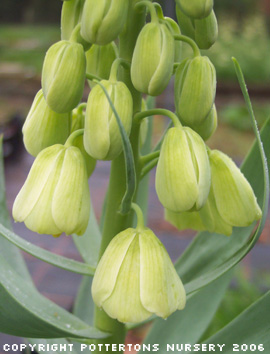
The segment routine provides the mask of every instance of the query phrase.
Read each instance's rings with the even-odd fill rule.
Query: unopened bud
[[[211,176],[208,156],[204,142],[200,136],[190,128],[186,127],[182,128],[178,127],[174,127],[169,129],[162,144],[160,156],[157,167],[156,176],[156,191],[162,205],[167,209],[178,212],[188,211],[192,209],[199,210],[205,203],[208,196],[211,183]]]
[[[176,72],[175,81],[175,101],[176,111],[182,122],[187,125],[190,126],[201,124],[209,114],[213,106],[216,92],[216,74],[214,66],[208,58],[204,56],[196,56],[196,58],[184,60],[179,66]]]
[[[179,25],[181,30],[183,34],[193,39],[197,44],[200,49],[208,49],[216,42],[218,35],[218,27],[217,20],[215,14],[213,10],[211,12],[208,16],[203,19],[193,19],[185,15],[177,5],[176,8],[176,13]]]
[[[113,63],[117,56],[116,51],[116,47],[113,42],[103,46],[93,45],[90,50],[86,52],[87,66],[87,72],[107,81],[110,75],[110,71]],[[96,84],[89,80],[87,81],[92,89]]]
[[[205,141],[206,141],[213,135],[216,130],[218,122],[217,116],[217,112],[215,104],[214,103],[213,107],[210,112],[206,119],[200,124],[198,125],[194,125],[190,126],[193,130],[197,132],[203,139]]]
[[[85,149],[93,158],[101,160],[112,160],[120,154],[122,150],[122,140],[118,124],[109,102],[101,86],[97,84],[91,91],[89,95],[87,104],[85,125],[84,142]],[[117,81],[109,81],[103,80],[101,83],[107,91],[114,106],[122,122],[123,126],[126,132],[129,136],[132,124],[133,102],[131,94],[127,87],[123,82]]]
[[[138,91],[152,96],[156,96],[162,93],[167,86],[173,73],[173,69],[175,52],[175,48],[173,35],[166,24],[162,24],[153,22],[145,25],[139,35],[135,47],[132,59],[131,68],[131,79],[134,86]]]
[[[116,39],[121,32],[123,28],[127,18],[127,14],[129,3],[129,1],[125,0],[86,0],[83,11],[82,20],[82,24],[81,33],[83,38],[87,41],[93,44],[105,45],[111,42]]]
[[[71,112],[60,114],[51,110],[43,96],[42,89],[36,95],[34,101],[28,114],[22,130],[23,134],[23,140],[27,151],[33,156],[37,156],[39,152],[48,147],[55,144],[64,144],[70,133],[71,123]]]
[[[61,39],[64,40],[69,40],[74,29],[81,21],[82,13],[85,1],[86,0],[72,0],[68,1],[65,1],[62,7],[61,20]]]
[[[85,83],[86,65],[86,61],[83,46],[80,44],[63,40],[63,41],[58,42],[51,46],[46,55],[43,66],[42,75],[42,85],[43,93],[47,103],[51,109],[58,113],[62,113],[69,112],[78,105],[82,97]]]
[[[213,8],[214,3],[213,0],[176,0],[177,5],[178,5],[183,12],[189,17],[197,19],[201,19],[206,17],[209,15]]]

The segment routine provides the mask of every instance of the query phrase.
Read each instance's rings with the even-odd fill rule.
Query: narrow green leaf
[[[79,318],[85,322],[90,325],[94,325],[94,303],[91,294],[92,279],[88,277],[83,277],[82,281],[79,288],[75,301],[73,311],[74,315],[75,315]]]
[[[120,118],[104,86],[100,82],[96,81],[96,83],[100,85],[104,92],[110,104],[112,110],[116,118],[118,124],[122,139],[123,149],[125,159],[126,169],[126,179],[127,187],[126,192],[123,198],[121,205],[120,214],[126,214],[130,212],[131,206],[136,187],[136,174],[133,154],[131,145],[128,137],[122,123]]]
[[[73,315],[44,297],[32,286],[28,286],[27,282],[9,267],[8,263],[4,259],[0,259],[0,266],[1,270],[0,275],[0,332],[22,337],[39,338],[63,338],[67,337],[76,338],[103,338],[107,335],[88,325]]]
[[[91,208],[90,220],[86,231],[85,235],[81,238],[75,235],[74,240],[77,247],[85,262],[86,262],[96,267],[98,260],[101,237],[100,229],[96,220],[93,208]],[[83,277],[78,291],[76,296],[74,305],[73,312],[76,316],[90,325],[94,325],[94,305],[93,300],[91,294],[91,289],[92,279],[87,276]]]
[[[252,353],[252,352],[257,353],[261,352],[268,353],[270,352],[270,323],[269,319],[270,299],[270,292],[269,292],[258,300],[226,326],[209,339],[204,343],[210,343],[216,345],[221,343],[225,345],[222,352],[225,353],[231,353],[235,351],[241,352]]]
[[[25,263],[21,254],[19,250],[4,238],[0,238],[0,258],[4,258],[8,263],[17,273],[21,275],[29,282],[29,286],[31,286],[32,281],[29,273]],[[3,159],[3,137],[1,137],[0,144],[0,223],[4,225],[7,228],[11,230],[11,224],[9,215],[6,203],[5,184],[4,170]]]
[[[223,297],[232,276],[232,272],[227,272],[225,275],[205,287],[191,296],[188,301],[186,307],[183,311],[177,311],[173,314],[165,321],[162,319],[156,319],[150,332],[143,343],[147,344],[159,344],[159,351],[163,353],[167,352],[167,344],[174,345],[172,344],[187,343],[193,344],[197,343],[210,323]]]
[[[85,263],[78,262],[74,260],[52,253],[33,244],[24,240],[24,239],[14,233],[10,231],[0,224],[0,235],[22,250],[43,261],[60,268],[73,272],[85,275],[93,275],[95,270],[94,268],[89,265]]]
[[[101,233],[98,225],[93,207],[91,207],[89,222],[86,230],[84,235],[82,236],[73,235],[73,240],[77,248],[83,259],[87,264],[91,265],[92,268],[96,268],[98,261],[99,250],[101,241]]]

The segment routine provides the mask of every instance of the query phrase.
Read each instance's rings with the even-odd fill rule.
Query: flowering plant
[[[223,295],[231,275],[230,271],[251,249],[259,238],[266,219],[269,194],[269,186],[266,156],[270,154],[270,121],[259,134],[239,63],[234,59],[236,72],[253,123],[256,140],[241,169],[221,151],[210,150],[206,142],[215,132],[217,125],[217,113],[215,105],[216,85],[215,67],[199,49],[209,49],[216,41],[218,29],[212,0],[176,0],[177,22],[164,16],[160,5],[148,0],[67,0],[63,3],[61,23],[62,39],[49,48],[45,58],[42,73],[42,89],[37,94],[23,128],[24,141],[27,151],[36,158],[26,181],[14,202],[13,215],[15,221],[22,222],[33,231],[58,237],[63,233],[72,234],[85,262],[79,262],[55,255],[25,241],[10,230],[4,200],[1,201],[1,232],[0,317],[0,332],[28,338],[31,344],[56,343],[66,345],[81,343],[81,350],[100,352],[115,351],[122,354],[127,329],[151,320],[155,322],[144,343],[165,352],[165,343],[195,343],[199,341]],[[38,293],[17,250],[12,244],[55,266],[85,275],[81,288],[77,308],[72,314],[57,306]],[[201,231],[174,266],[164,246],[146,225],[148,176],[156,165],[156,191],[167,221],[180,229],[190,228]],[[97,225],[87,180],[94,173],[96,160],[111,160],[110,181],[104,205],[101,226]],[[269,293],[236,321],[243,325],[242,333],[234,322],[206,342],[213,343],[224,337],[228,344],[238,342],[232,330],[238,328],[240,338],[250,344],[252,340],[245,326],[252,316],[259,316],[261,306],[269,306]],[[153,97],[161,94],[168,85],[174,75],[175,113],[163,108],[155,108]],[[172,121],[156,147],[151,146],[152,127],[155,115],[164,115]],[[180,49],[183,41],[194,51],[190,58],[184,58]],[[87,103],[81,102],[86,79],[91,87]],[[190,326],[190,318],[198,322],[198,326]],[[85,257],[84,247],[92,257]],[[92,281],[91,294],[88,288]]]

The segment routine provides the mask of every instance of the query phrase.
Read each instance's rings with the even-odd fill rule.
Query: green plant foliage
[[[217,344],[218,343],[224,343],[225,345],[222,353],[232,353],[234,348],[239,350],[239,352],[244,351],[248,353],[254,352],[258,353],[262,351],[266,353],[270,352],[270,335],[269,337],[270,327],[269,316],[267,316],[270,306],[270,291],[237,317],[220,331],[208,339],[205,343]],[[258,348],[261,343],[261,350]]]

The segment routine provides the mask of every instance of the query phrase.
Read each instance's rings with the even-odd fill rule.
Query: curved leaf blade
[[[209,343],[213,344],[224,343],[223,353],[232,353],[235,343],[248,345],[248,350],[245,345],[243,350],[239,349],[234,351],[258,352],[262,351],[266,353],[270,353],[270,323],[268,314],[270,307],[270,292],[269,292],[253,304],[222,329],[213,336],[208,339],[205,343]],[[261,344],[263,345],[263,350],[259,350],[257,346]],[[256,349],[254,351],[254,345],[256,345]]]
[[[10,242],[14,245],[18,247],[22,250],[43,261],[60,268],[73,272],[80,274],[93,276],[95,269],[88,264],[80,262],[55,254],[51,253],[51,252],[41,248],[25,240],[19,236],[7,229],[2,225],[0,223],[0,235]]]
[[[131,208],[131,204],[135,193],[136,187],[136,175],[134,159],[131,144],[118,114],[113,103],[110,98],[106,89],[100,82],[96,81],[97,84],[101,86],[108,100],[112,110],[116,118],[121,135],[122,139],[123,149],[125,159],[126,173],[126,181],[127,185],[126,188],[126,192],[123,198],[120,209],[120,214],[126,214],[130,212]]]
[[[0,258],[4,258],[9,265],[11,267],[19,274],[25,278],[29,282],[29,286],[31,286],[32,281],[29,273],[23,258],[21,254],[18,249],[5,239],[0,239]],[[0,139],[0,223],[4,225],[7,228],[11,230],[12,229],[9,215],[6,203],[5,184],[4,168],[3,159],[3,136]]]
[[[106,334],[88,325],[41,295],[34,287],[28,287],[24,280],[15,272],[9,266],[3,258],[0,261],[1,270],[0,275],[0,332],[22,337],[39,338],[62,338],[66,337],[75,338],[105,338]]]

